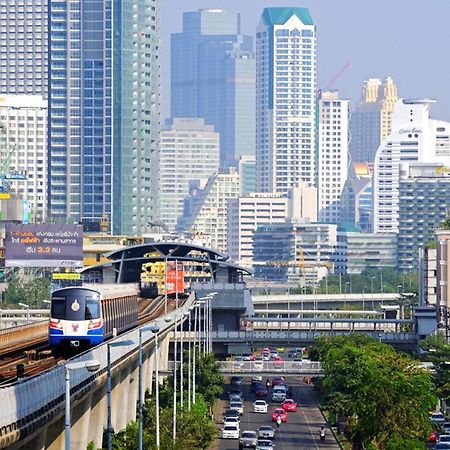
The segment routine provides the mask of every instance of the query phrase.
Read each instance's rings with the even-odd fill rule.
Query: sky
[[[308,8],[316,26],[318,39],[317,68],[318,87],[324,87],[346,63],[351,63],[331,88],[338,89],[342,98],[348,98],[354,103],[359,100],[362,84],[367,78],[384,78],[390,75],[397,84],[399,96],[403,98],[431,98],[437,101],[430,112],[433,118],[450,121],[450,0],[254,0],[161,0],[161,85],[162,119],[167,118],[170,112],[170,34],[182,31],[182,12],[205,8],[219,8],[241,13],[241,29],[243,34],[254,35],[263,8],[270,6],[295,6]]]

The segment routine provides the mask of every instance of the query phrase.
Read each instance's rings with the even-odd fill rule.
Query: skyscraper
[[[373,162],[375,158],[375,154],[381,142],[391,131],[391,125],[393,110],[398,99],[397,94],[397,87],[389,76],[383,83],[380,79],[373,78],[366,81],[363,86],[360,100],[351,116],[350,123],[350,154],[353,162]]]
[[[0,41],[2,45],[0,53],[0,94],[29,94],[46,96],[47,88],[47,10],[48,0],[35,0],[29,1],[5,0],[0,3]]]
[[[315,27],[307,9],[291,7],[264,8],[257,34],[256,64],[257,68],[256,137],[257,191],[262,192],[286,192],[302,180],[314,186],[315,180],[315,103],[316,81],[316,42]]]
[[[207,178],[219,171],[219,134],[215,132],[213,125],[205,125],[203,119],[192,119],[177,118],[162,130],[161,137],[160,166],[160,209],[161,221],[167,226],[170,231],[174,231],[178,218],[183,214],[183,202],[189,193],[189,186],[191,181]]]
[[[318,164],[317,168],[318,198],[318,207],[319,221],[327,223],[338,223],[340,219],[340,206],[341,194],[347,177],[348,167],[348,123],[349,101],[339,99],[337,91],[331,92],[321,92],[318,104],[319,111],[318,124]]]
[[[254,154],[255,142],[255,64],[251,37],[240,34],[240,14],[217,9],[206,9],[183,14],[183,32],[172,34],[171,43],[171,117],[193,117],[204,118],[207,124],[212,124],[220,134],[221,158],[221,167],[225,168],[234,163],[235,158],[243,154]]]
[[[393,114],[391,132],[382,143],[377,151],[374,165],[373,186],[373,203],[374,213],[373,218],[374,232],[398,232],[399,200],[399,187],[400,171],[405,170],[412,162],[431,163],[435,162],[450,166],[450,123],[429,119],[429,107],[435,101],[429,100],[408,100],[404,99],[398,101]]]
[[[112,221],[112,230],[116,233],[140,233],[158,214],[158,202],[156,196],[158,187],[159,109],[159,0],[126,0],[113,8],[113,0],[76,0],[69,2],[49,0],[49,51],[51,63],[49,73],[49,210],[52,220],[77,221],[85,218],[92,219],[106,215]]]

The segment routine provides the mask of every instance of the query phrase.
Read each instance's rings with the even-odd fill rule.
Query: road
[[[326,426],[324,419],[311,394],[312,387],[292,377],[287,377],[286,381],[288,385],[292,387],[294,400],[298,403],[297,412],[288,413],[287,423],[281,424],[274,441],[276,450],[335,449],[340,449],[332,433],[328,428],[325,442],[320,442],[319,430],[322,425]],[[241,386],[233,386],[233,388],[240,388],[244,394],[245,405],[240,427],[241,432],[247,430],[256,430],[262,425],[273,425],[275,429],[277,425],[271,423],[271,414],[274,408],[280,404],[270,403],[268,414],[253,413],[253,407],[254,395],[250,393],[250,378],[244,378]],[[218,439],[214,450],[235,450],[239,448],[238,441],[229,439]],[[228,407],[228,400],[221,400],[221,412]],[[226,385],[226,393],[230,389],[230,385]]]

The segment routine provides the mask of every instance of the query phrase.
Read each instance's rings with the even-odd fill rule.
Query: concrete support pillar
[[[95,390],[95,391],[92,397],[92,407],[88,435],[88,442],[93,441],[95,445],[95,448],[101,448],[102,444],[103,436],[103,432],[107,425],[107,403],[106,394],[107,392],[106,383],[103,383],[102,388]]]
[[[88,395],[82,402],[78,404],[76,408],[72,408],[72,412],[71,443],[71,447],[75,449],[85,449],[89,441],[88,440],[91,416],[92,395]]]
[[[162,340],[160,344],[160,347],[158,355],[159,355],[159,368],[160,372],[159,381],[160,385],[163,381],[164,377],[164,372],[168,372],[169,350],[170,336],[168,333]]]

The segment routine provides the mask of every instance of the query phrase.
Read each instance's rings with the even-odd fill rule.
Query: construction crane
[[[9,146],[7,140],[6,126],[2,123],[0,123],[0,193],[9,193],[11,180],[26,180],[26,171],[10,171],[11,161],[13,155],[16,150],[16,145]]]
[[[350,62],[346,62],[339,70],[326,84],[323,88],[322,90],[326,91],[327,90],[331,88],[334,84],[341,76],[347,69],[350,65]]]

